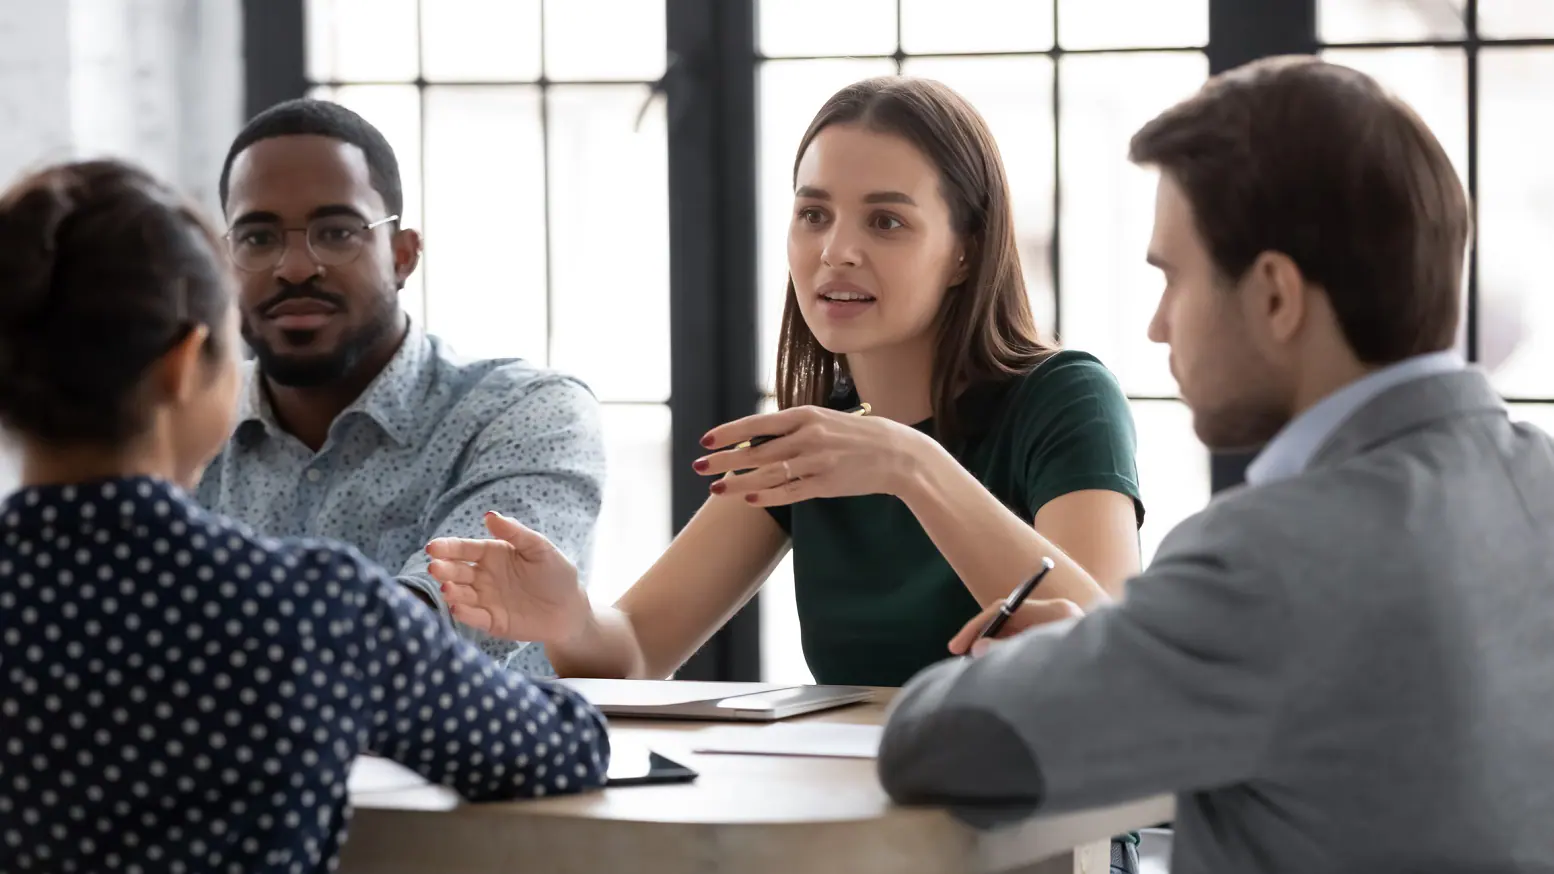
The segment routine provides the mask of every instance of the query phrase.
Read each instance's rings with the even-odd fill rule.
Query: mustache
[[[290,301],[308,299],[322,302],[340,310],[346,310],[346,299],[341,295],[321,289],[315,281],[311,280],[305,283],[295,284],[282,281],[278,292],[261,303],[256,310],[262,316],[267,316],[272,309]]]

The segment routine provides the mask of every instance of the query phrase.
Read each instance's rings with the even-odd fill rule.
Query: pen
[[[977,639],[991,638],[997,634],[1010,617],[1028,597],[1044,576],[1055,567],[1053,560],[1048,557],[1042,557],[1042,570],[1019,586],[1005,601],[1003,605],[982,630]]]
[[[736,450],[756,447],[776,439],[782,435],[762,435],[740,443],[730,448]],[[867,402],[844,412],[849,415],[867,416],[872,408]]]

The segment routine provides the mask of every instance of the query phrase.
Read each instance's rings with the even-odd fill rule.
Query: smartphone
[[[695,770],[645,747],[612,739],[611,760],[607,777],[607,787],[691,782],[699,776]]]

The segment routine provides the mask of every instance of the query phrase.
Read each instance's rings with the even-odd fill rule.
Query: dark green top
[[[883,494],[833,499],[818,499],[771,511],[792,538],[797,605],[806,660],[818,683],[900,686],[922,668],[948,657],[947,642],[980,607],[900,498]],[[1144,519],[1135,463],[1135,431],[1127,401],[1115,377],[1093,355],[1063,350],[1026,375],[967,391],[958,402],[965,438],[957,459],[993,494],[1029,523],[1048,501],[1067,493],[1098,489],[1117,491],[1134,498],[1140,523]],[[855,406],[856,397],[841,397],[836,406]],[[932,434],[931,419],[914,427]]]

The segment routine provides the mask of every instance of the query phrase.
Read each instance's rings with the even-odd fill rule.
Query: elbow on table
[[[881,744],[877,766],[879,779],[888,796],[898,804],[987,805],[1030,812],[1041,802],[1043,779],[1035,758],[1014,729],[992,714],[973,711],[951,711],[930,715],[920,725],[888,724]]]

